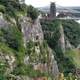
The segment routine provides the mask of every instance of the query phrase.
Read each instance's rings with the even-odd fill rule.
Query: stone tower
[[[52,18],[52,19],[56,17],[56,7],[55,2],[51,2],[50,7],[50,18]]]

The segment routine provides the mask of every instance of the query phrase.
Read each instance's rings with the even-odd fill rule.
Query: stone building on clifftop
[[[52,19],[56,17],[56,7],[55,2],[51,2],[50,7],[50,18],[52,18]]]

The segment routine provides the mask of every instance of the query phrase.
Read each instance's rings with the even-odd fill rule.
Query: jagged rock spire
[[[60,37],[59,42],[61,49],[64,54],[65,51],[65,45],[64,32],[63,27],[61,23],[59,23],[59,29]]]

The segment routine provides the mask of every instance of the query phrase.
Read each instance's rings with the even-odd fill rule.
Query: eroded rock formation
[[[35,43],[36,42],[41,43],[36,46],[35,47],[35,52],[37,57],[37,54],[42,55],[45,53],[43,53],[41,54],[41,50],[39,45],[42,45],[44,41],[44,38],[42,28],[40,24],[39,19],[38,19],[33,23],[30,18],[24,17],[21,19],[21,26],[24,37],[24,40],[25,44],[31,40]],[[35,70],[38,70],[42,72],[46,72],[53,73],[51,74],[55,77],[58,76],[59,72],[56,60],[54,58],[53,51],[48,47],[50,46],[47,47],[48,55],[46,52],[47,57],[48,56],[47,60],[48,58],[48,62],[46,63],[37,62],[37,60],[34,64],[33,62],[30,64],[33,64]],[[25,63],[27,64],[31,63],[29,61],[29,56],[26,56],[24,60]],[[39,56],[38,55],[37,59],[41,58]],[[44,47],[43,49],[45,50]]]

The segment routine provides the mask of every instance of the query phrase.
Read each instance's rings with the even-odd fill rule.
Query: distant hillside
[[[64,11],[68,12],[75,13],[80,13],[80,6],[76,7],[66,7],[60,6],[56,6],[57,12],[66,12]],[[47,6],[38,8],[40,10],[44,12],[49,12],[50,8],[50,6]]]

